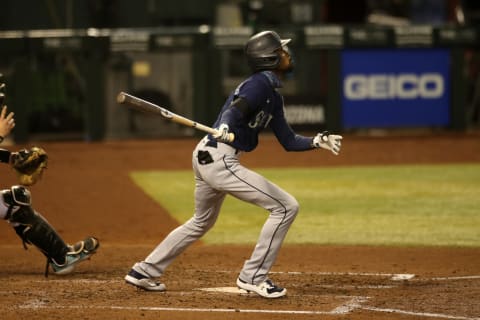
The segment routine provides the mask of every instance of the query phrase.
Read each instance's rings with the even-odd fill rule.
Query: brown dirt
[[[44,257],[33,248],[25,251],[16,235],[6,223],[0,224],[0,283],[1,319],[221,319],[370,319],[409,319],[422,318],[475,319],[480,317],[480,248],[426,247],[393,247],[284,245],[273,271],[273,278],[289,289],[288,297],[271,301],[250,295],[201,291],[197,288],[233,287],[237,274],[253,246],[212,246],[196,244],[175,261],[163,278],[169,290],[165,293],[150,293],[137,290],[123,283],[123,277],[135,261],[143,259],[170,230],[179,224],[128,178],[128,171],[152,169],[186,169],[191,167],[191,152],[197,140],[114,141],[95,143],[39,142],[50,154],[49,169],[41,183],[31,188],[35,208],[51,222],[68,243],[90,235],[99,236],[102,246],[91,261],[80,264],[75,273],[62,277],[52,275],[47,279],[43,278]],[[346,136],[341,156],[336,157],[324,152],[285,153],[270,136],[263,137],[258,151],[244,156],[243,163],[251,167],[296,166],[334,166],[382,164],[480,162],[480,136],[476,134],[450,134],[386,137]],[[4,165],[1,169],[2,188],[15,183],[15,175]],[[414,279],[399,281],[392,280],[392,274],[415,274]],[[14,150],[24,146],[10,146]]]

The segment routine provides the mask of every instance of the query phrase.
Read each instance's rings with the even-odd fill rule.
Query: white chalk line
[[[393,281],[398,281],[409,280],[415,277],[415,274],[391,273],[378,273],[344,272],[310,272],[288,271],[271,271],[270,274],[275,274],[298,275],[313,275],[336,276],[367,276],[384,277],[389,278]],[[232,273],[237,271],[226,270],[213,271],[215,272],[228,273]],[[201,271],[207,271],[206,269]]]
[[[39,283],[71,283],[76,284],[74,283],[83,284],[108,284],[121,283],[125,283],[125,281],[120,279],[118,280],[96,279],[45,279],[43,280],[28,280],[28,282]]]
[[[424,280],[439,281],[446,281],[465,280],[469,280],[480,279],[480,275],[472,275],[470,276],[465,276],[447,277],[435,277],[427,279]],[[425,279],[418,278],[420,279],[413,279],[419,281]]]
[[[343,304],[331,311],[287,310],[265,310],[243,309],[220,309],[198,308],[180,308],[158,307],[135,307],[113,306],[97,306],[93,307],[77,306],[46,306],[41,302],[22,305],[20,308],[34,309],[41,308],[93,308],[125,310],[174,311],[197,312],[232,312],[255,313],[298,314],[325,315],[334,315],[350,313],[356,309],[360,309],[377,312],[394,313],[425,317],[459,320],[480,320],[480,317],[473,317],[459,316],[436,313],[428,313],[386,308],[379,308],[360,305],[369,298],[367,297],[353,297],[352,299]],[[410,274],[376,273],[358,273],[348,272],[344,273],[332,272],[273,272],[271,273],[299,275],[305,274],[314,275],[355,276],[368,276],[389,277],[392,279],[402,279],[412,281],[448,281],[463,280],[480,279],[480,275],[448,277],[417,278],[412,279],[416,275]],[[94,283],[120,283],[120,280],[77,279],[54,279],[46,281],[63,282]],[[213,288],[204,288],[203,291],[216,292],[222,292],[222,289],[216,290]],[[216,271],[226,273],[232,273],[235,271]],[[35,280],[32,282],[44,282],[45,280]],[[234,291],[233,287],[229,287],[232,292]],[[181,294],[187,294],[187,292],[181,292]],[[201,288],[193,290],[202,290]],[[380,286],[373,286],[378,288]]]
[[[444,281],[467,280],[471,280],[480,279],[480,275],[471,275],[451,277],[413,278],[416,277],[414,274],[398,274],[376,273],[353,273],[317,272],[272,272],[270,273],[283,274],[300,275],[304,274],[315,275],[315,274],[320,275],[347,276],[368,276],[389,277],[393,281],[407,280],[412,281]],[[121,280],[112,280],[90,279],[47,279],[43,280],[29,280],[29,282],[42,283],[46,281],[51,282],[56,282],[63,283],[61,282],[76,283],[105,283],[105,284],[121,282]],[[365,286],[365,288],[390,288],[396,286]],[[217,271],[224,273],[232,273],[235,271]],[[324,285],[328,288],[330,286]]]
[[[37,300],[31,300],[20,306],[17,308],[24,309],[32,309],[36,310],[41,309],[102,309],[136,311],[155,311],[186,312],[195,312],[204,313],[208,312],[227,313],[251,313],[274,314],[292,314],[315,315],[338,315],[347,314],[360,307],[360,304],[368,299],[367,297],[352,297],[349,301],[336,308],[331,311],[309,310],[274,310],[264,309],[214,308],[188,308],[184,307],[180,308],[176,307],[149,307],[109,306],[94,306],[72,305],[65,306],[61,305],[55,305],[49,306],[44,302]]]
[[[409,315],[425,317],[441,318],[445,319],[466,320],[480,320],[480,318],[476,317],[472,317],[458,316],[450,315],[435,313],[415,312],[396,309],[380,308],[364,306],[359,306],[359,310],[360,309],[371,311],[389,313],[393,313]]]
[[[273,272],[271,273],[284,274],[300,274],[298,275],[307,274],[317,275],[332,276],[357,276],[380,277],[384,277],[389,278],[394,281],[398,281],[407,280],[414,278],[416,274],[406,274],[384,273],[372,273],[350,272],[343,272],[345,273],[339,272]]]
[[[348,314],[358,309],[376,312],[402,314],[414,316],[445,319],[460,320],[480,320],[480,318],[475,317],[457,316],[437,313],[417,312],[396,309],[380,308],[365,306],[361,305],[368,300],[368,297],[353,297],[350,300],[330,311],[308,310],[277,310],[261,309],[219,308],[206,308],[150,307],[106,306],[74,306],[76,305],[63,306],[59,305],[55,306],[47,306],[44,302],[36,300],[28,302],[18,307],[21,309],[84,309],[103,309],[135,311],[177,312],[220,313],[251,313],[274,314],[307,315],[343,315]]]
[[[36,310],[41,309],[103,309],[137,311],[177,312],[192,312],[205,313],[209,312],[224,313],[252,313],[275,314],[292,314],[315,315],[341,315],[348,314],[357,309],[377,312],[402,314],[416,316],[457,320],[480,320],[480,318],[474,317],[458,316],[435,313],[415,312],[396,309],[380,308],[365,306],[360,304],[367,301],[369,297],[355,297],[331,311],[307,310],[279,310],[257,309],[244,309],[232,308],[228,309],[224,308],[196,308],[156,307],[139,307],[117,306],[77,306],[73,305],[65,306],[58,305],[56,306],[47,306],[44,302],[36,300],[28,302],[18,307],[21,309],[32,309]]]
[[[313,285],[313,287],[319,288],[332,289],[345,289],[349,290],[360,289],[388,289],[397,288],[400,286],[398,285],[324,285],[320,284],[318,285]],[[291,285],[288,287],[300,287],[303,285]]]
[[[196,312],[203,313],[207,312],[228,313],[254,313],[287,314],[299,314],[322,315],[332,315],[333,313],[326,311],[313,311],[291,310],[266,310],[244,309],[224,309],[220,308],[216,309],[206,308],[185,308],[163,307],[136,307],[114,306],[107,306],[103,307],[99,306],[97,307],[88,307],[88,309],[107,309],[117,310],[138,311],[143,311],[184,312]],[[49,308],[66,309],[87,309],[81,306],[58,306],[54,307]],[[39,308],[47,308],[43,306]]]
[[[361,307],[361,303],[368,301],[368,297],[354,297],[348,301],[340,306],[336,308],[331,312],[334,314],[347,314],[351,312],[360,307]]]

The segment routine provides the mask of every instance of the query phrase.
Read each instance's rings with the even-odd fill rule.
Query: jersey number
[[[256,115],[254,119],[251,120],[248,124],[250,128],[254,129],[259,127],[262,128],[266,128],[273,117],[271,114],[267,114],[262,110]]]

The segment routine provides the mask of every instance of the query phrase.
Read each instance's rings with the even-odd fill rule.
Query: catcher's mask
[[[248,41],[245,47],[245,52],[249,66],[255,72],[265,70],[273,70],[277,68],[281,59],[279,49],[282,49],[291,56],[291,52],[286,44],[291,43],[291,39],[281,39],[279,35],[274,31],[263,31],[252,36]],[[291,68],[293,68],[293,61],[291,61]]]

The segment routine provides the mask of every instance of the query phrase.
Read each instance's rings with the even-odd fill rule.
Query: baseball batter
[[[236,283],[238,287],[266,298],[276,298],[284,296],[288,290],[274,284],[268,277],[284,239],[299,210],[299,205],[296,199],[284,190],[257,173],[243,166],[240,162],[241,153],[253,151],[257,147],[259,134],[267,127],[271,128],[281,145],[288,151],[303,151],[318,148],[328,149],[336,155],[340,152],[342,136],[322,132],[313,137],[307,137],[296,134],[287,123],[284,112],[283,98],[277,90],[283,86],[281,82],[293,69],[294,65],[287,45],[291,39],[281,39],[275,31],[263,31],[251,37],[245,47],[246,56],[253,73],[234,90],[226,101],[214,125],[220,132],[215,136],[207,135],[198,144],[193,152],[192,164],[195,175],[195,211],[192,218],[171,232],[143,261],[135,263],[125,278],[126,282],[149,291],[166,291],[165,284],[154,280],[162,275],[175,258],[183,252],[188,246],[201,237],[215,224],[225,197],[229,195],[264,208],[268,211],[269,215],[262,229],[257,243],[250,258],[244,264]],[[234,142],[229,142],[228,133],[234,133],[235,138]]]

